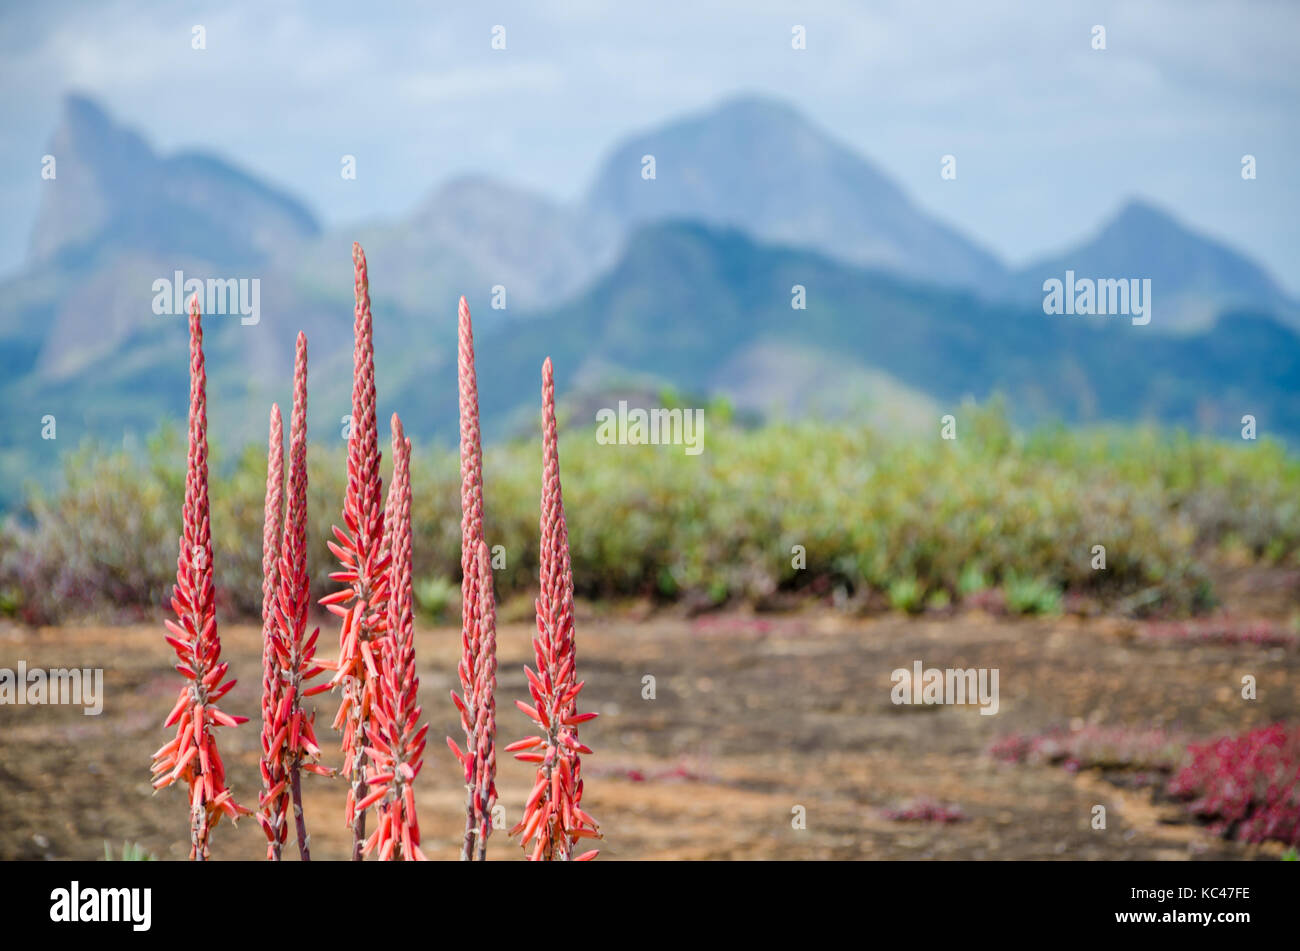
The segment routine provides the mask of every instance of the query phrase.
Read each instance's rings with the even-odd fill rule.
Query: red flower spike
[[[283,440],[281,415],[278,405],[273,404],[270,416],[268,452],[268,468],[264,514],[262,610],[263,664],[261,767],[263,786],[257,817],[268,838],[268,860],[279,861],[286,836],[289,795],[280,757],[273,754],[274,740],[279,728],[277,719],[284,695],[278,655],[276,601],[278,597],[280,548],[283,529]]]
[[[466,825],[461,854],[462,860],[483,860],[492,826],[491,813],[496,801],[495,700],[496,669],[495,610],[491,567],[484,538],[481,438],[471,315],[465,297],[460,298],[458,310],[458,375],[459,391],[462,527],[461,555],[462,573],[462,657],[458,669],[463,698],[452,695],[465,735],[465,753],[461,754],[451,739],[447,738],[463,768],[466,786]]]
[[[578,839],[599,836],[597,824],[580,807],[583,790],[579,752],[585,749],[577,740],[577,724],[595,715],[576,713],[577,691],[572,572],[559,472],[557,427],[555,417],[553,369],[548,357],[543,366],[543,475],[540,530],[540,595],[537,601],[537,633],[533,640],[537,672],[527,671],[530,689],[537,701],[535,708],[516,700],[516,705],[546,732],[540,737],[510,745],[514,749],[539,748],[539,752],[515,753],[517,759],[538,763],[535,786],[526,804],[522,821],[511,833],[521,833],[521,844],[532,860],[572,860]],[[594,850],[576,857],[584,861],[595,858]]]
[[[474,763],[476,771],[473,789],[476,824],[476,857],[480,862],[486,858],[487,841],[492,829],[492,813],[498,795],[495,785],[496,761],[495,741],[496,727],[495,719],[496,657],[495,624],[496,615],[491,564],[486,542],[479,540],[477,559],[477,608],[479,632],[473,703],[476,716],[473,735],[476,744]]]
[[[326,599],[332,612],[341,613],[340,652],[331,684],[342,688],[342,698],[333,728],[342,728],[343,772],[352,782],[344,819],[353,829],[353,860],[361,860],[365,842],[365,809],[354,806],[366,800],[367,737],[378,681],[368,661],[371,642],[383,638],[389,568],[383,547],[384,511],[377,428],[372,324],[366,258],[359,244],[354,243],[354,373],[351,426],[348,447],[348,476],[343,512],[344,528],[333,528],[342,554],[339,561],[344,570],[330,575],[348,587]]]
[[[286,779],[292,800],[300,858],[310,861],[309,841],[303,816],[300,779],[304,761],[315,761],[320,751],[314,741],[313,718],[301,706],[308,681],[321,671],[314,658],[316,635],[306,636],[309,589],[306,534],[307,518],[306,420],[307,402],[307,341],[300,331],[296,343],[293,404],[291,420],[289,489],[278,573],[278,596],[275,615],[278,676],[282,693],[271,735],[277,739],[275,752],[279,759],[279,770],[272,778]],[[287,728],[287,733],[282,740],[279,735]]]
[[[181,624],[167,627],[181,644],[172,644],[181,663],[195,676],[186,678],[168,722],[176,715],[177,742],[163,746],[151,765],[155,789],[182,778],[189,786],[191,810],[191,859],[202,861],[209,859],[210,832],[224,814],[233,819],[252,812],[236,804],[225,786],[224,775],[215,744],[216,710],[208,676],[220,667],[220,643],[216,622],[208,491],[208,458],[206,426],[206,382],[200,309],[197,294],[192,298],[189,317],[190,343],[190,396],[187,468],[177,568],[177,580],[171,602]]]
[[[412,784],[421,767],[424,729],[418,725],[421,709],[417,704],[418,682],[415,665],[411,519],[410,442],[404,436],[399,417],[392,416],[394,470],[385,511],[385,547],[391,557],[389,578],[391,587],[387,601],[387,628],[391,635],[384,640],[370,729],[375,744],[367,750],[374,761],[367,778],[369,793],[356,804],[359,813],[372,804],[379,806],[378,830],[362,845],[365,854],[377,849],[380,860],[421,860],[425,857],[418,847],[421,841]]]

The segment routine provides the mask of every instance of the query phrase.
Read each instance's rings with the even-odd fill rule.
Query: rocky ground
[[[585,759],[586,807],[603,825],[602,858],[777,859],[1128,859],[1277,858],[1282,849],[1223,841],[1187,819],[1181,807],[1112,768],[1065,769],[1048,763],[1008,765],[987,754],[990,743],[1009,734],[1093,725],[1206,737],[1294,718],[1300,698],[1300,652],[1295,647],[1217,646],[1147,641],[1135,622],[1111,618],[1010,619],[973,612],[947,616],[857,618],[819,606],[785,614],[724,613],[700,616],[580,608],[578,646],[585,708],[601,712],[582,732],[595,754]],[[0,706],[0,858],[102,858],[105,844],[138,843],[160,858],[182,859],[188,851],[186,805],[178,788],[151,794],[148,765],[179,682],[160,625],[0,628],[0,667],[103,667],[106,693],[102,716],[87,716],[74,707]],[[421,697],[432,731],[417,801],[429,856],[453,860],[463,825],[463,787],[441,737],[458,728],[447,693],[454,683],[459,629],[425,627],[417,635]],[[233,789],[244,803],[256,803],[259,628],[232,624],[221,629],[225,654],[240,682],[222,706],[255,720],[220,737]],[[927,667],[997,668],[999,712],[981,716],[978,707],[896,705],[891,702],[891,672],[920,660]],[[512,623],[501,628],[498,721],[502,745],[529,732],[512,699],[526,697],[522,665],[529,656],[530,623]],[[307,776],[305,808],[316,859],[343,859],[350,844],[343,823],[344,781]],[[264,837],[255,822],[215,831],[214,859],[263,857]],[[497,784],[512,825],[531,785],[530,769],[503,754]],[[905,821],[890,814],[927,799],[961,813],[959,821]],[[336,701],[327,694],[314,700],[330,766],[340,761],[328,725]],[[489,857],[519,859],[519,846],[500,831],[491,841]],[[1258,678],[1257,700],[1242,700],[1239,683],[1246,673]],[[1107,807],[1107,829],[1094,830],[1089,820],[1097,803]],[[1258,596],[1241,604],[1270,605]]]

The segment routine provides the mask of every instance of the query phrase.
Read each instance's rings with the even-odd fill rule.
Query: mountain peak
[[[72,93],[65,96],[60,121],[48,145],[48,153],[55,159],[55,177],[46,182],[39,213],[30,241],[30,255],[35,260],[45,260],[64,248],[79,245],[99,233],[113,216],[115,206],[121,201],[141,197],[135,192],[123,196],[120,190],[137,181],[148,182],[157,159],[145,140],[135,132],[115,124],[98,102],[85,95]]]
[[[648,222],[689,217],[718,226],[741,228],[763,241],[815,249],[849,263],[882,267],[948,284],[976,283],[1004,270],[996,259],[913,204],[881,170],[827,133],[786,101],[746,93],[725,100],[708,109],[630,137],[607,158],[586,198],[586,211],[598,220],[614,221],[626,231]]]
[[[46,262],[65,252],[114,253],[136,250],[175,255],[224,248],[218,259],[248,261],[268,254],[280,244],[319,232],[313,215],[297,201],[212,155],[196,151],[161,159],[139,133],[117,122],[97,100],[76,91],[64,97],[61,119],[46,150],[55,159],[54,176],[43,183],[42,199],[30,243],[30,258],[35,262]],[[209,240],[200,236],[207,229]]]
[[[741,117],[766,122],[785,122],[805,126],[811,125],[806,116],[787,100],[778,97],[755,93],[740,93],[723,100],[699,114],[714,119],[727,116]]]
[[[546,197],[521,187],[477,173],[467,173],[448,180],[434,189],[417,207],[412,216],[413,221],[427,221],[482,213],[487,208],[503,208],[517,210],[521,208],[551,210],[558,207]]]
[[[99,130],[107,130],[115,128],[106,111],[99,103],[88,95],[77,92],[68,92],[63,99],[61,121],[62,126],[76,129]]]
[[[1192,234],[1191,229],[1181,223],[1170,212],[1147,200],[1140,198],[1131,198],[1125,202],[1117,213],[1103,228],[1103,233],[1112,232],[1118,235],[1141,236],[1160,234],[1166,235],[1183,234]]]
[[[1092,279],[1150,278],[1153,295],[1157,297],[1153,327],[1167,331],[1182,332],[1207,328],[1221,313],[1236,308],[1263,307],[1294,323],[1294,307],[1270,275],[1243,254],[1177,219],[1173,214],[1147,199],[1131,198],[1084,243],[1025,267],[1009,280],[1015,298],[1026,300],[1041,296],[1044,279],[1061,277],[1067,269]]]

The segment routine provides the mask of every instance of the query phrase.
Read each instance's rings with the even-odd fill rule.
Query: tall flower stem
[[[371,720],[372,761],[367,774],[369,793],[361,805],[378,805],[377,827],[365,843],[364,852],[377,851],[380,860],[423,860],[413,784],[421,769],[428,726],[419,726],[421,710],[417,703],[419,683],[415,666],[410,473],[411,442],[404,435],[400,420],[395,413],[392,419],[394,469],[385,512],[385,545],[391,556],[390,593],[387,604],[387,631],[380,663],[381,672]]]
[[[219,710],[215,703],[235,686],[235,679],[223,681],[229,666],[220,659],[221,645],[217,630],[208,490],[208,463],[205,368],[200,308],[196,294],[190,306],[190,397],[187,465],[176,583],[171,603],[178,621],[166,620],[167,640],[180,660],[176,667],[186,681],[164,726],[177,728],[177,736],[153,754],[153,788],[160,789],[180,779],[189,785],[191,847],[190,858],[201,862],[209,858],[210,832],[224,814],[234,821],[251,811],[237,804],[225,782],[224,765],[218,752],[214,730],[218,726],[236,726],[248,718],[231,716]]]
[[[303,769],[331,776],[332,771],[314,762],[321,752],[314,733],[314,718],[303,709],[303,699],[331,688],[328,682],[307,689],[306,684],[326,668],[315,662],[315,648],[320,629],[305,637],[309,599],[306,538],[308,485],[306,461],[307,342],[304,334],[299,333],[296,346],[293,403],[291,422],[289,490],[279,570],[279,594],[275,645],[283,690],[273,750],[281,759],[283,776],[287,776],[292,801],[299,854],[303,862],[311,859],[302,805],[301,774]]]
[[[517,707],[544,731],[505,747],[520,760],[537,764],[536,783],[524,807],[523,820],[511,830],[511,835],[522,833],[521,843],[532,860],[571,860],[579,839],[601,837],[595,820],[580,807],[583,791],[580,755],[593,752],[579,741],[577,725],[596,717],[597,713],[577,713],[575,700],[585,684],[577,681],[572,570],[560,479],[552,361],[548,357],[543,366],[543,467],[540,533],[539,596],[536,603],[537,632],[533,641],[536,671],[524,667],[533,704],[516,701]],[[594,859],[597,849],[575,856],[578,861]]]
[[[270,755],[278,728],[277,718],[284,692],[275,640],[277,636],[277,602],[279,591],[279,560],[283,529],[284,457],[281,414],[278,405],[273,404],[270,415],[268,450],[268,469],[264,513],[262,634],[263,640],[263,688],[261,705],[262,721],[260,770],[263,785],[257,817],[268,838],[268,860],[280,861],[287,830],[286,819],[290,799],[280,758]]]
[[[497,668],[495,626],[496,613],[491,564],[486,543],[479,539],[477,556],[477,603],[479,634],[479,650],[477,660],[474,692],[476,699],[475,740],[477,751],[476,817],[477,827],[476,857],[480,862],[486,859],[487,841],[492,828],[492,810],[497,798],[495,783],[496,758],[495,747],[495,694]]]
[[[462,527],[461,555],[462,575],[462,656],[457,668],[463,695],[452,691],[451,698],[459,712],[465,739],[464,751],[448,736],[448,745],[463,767],[466,790],[466,822],[461,855],[462,860],[484,859],[491,827],[491,812],[496,800],[495,777],[495,610],[490,562],[480,558],[480,548],[485,548],[481,439],[471,316],[465,297],[460,297],[458,313],[458,375],[459,391]]]
[[[366,773],[369,723],[376,690],[382,646],[378,642],[387,626],[388,554],[383,549],[383,503],[377,430],[372,323],[366,258],[359,244],[353,244],[355,308],[354,315],[354,374],[348,452],[348,476],[343,512],[344,528],[334,527],[335,542],[328,543],[342,568],[329,576],[346,586],[320,602],[342,619],[339,658],[331,665],[336,672],[330,685],[342,688],[342,699],[333,726],[343,730],[343,771],[350,781],[344,817],[353,832],[352,860],[363,859],[366,819],[367,786]]]

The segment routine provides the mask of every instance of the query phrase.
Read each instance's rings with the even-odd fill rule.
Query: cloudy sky
[[[923,2],[676,2],[369,3],[297,0],[269,3],[54,1],[2,7],[0,22],[0,275],[20,267],[40,195],[40,161],[66,91],[87,92],[163,150],[197,147],[215,151],[304,199],[329,225],[401,214],[438,183],[460,172],[492,174],[566,200],[581,193],[603,155],[621,136],[743,91],[782,96],[885,170],[916,200],[1015,264],[1086,236],[1131,195],[1155,200],[1189,223],[1251,253],[1294,293],[1300,293],[1300,184],[1294,159],[1300,146],[1300,4],[1288,2]],[[943,154],[957,156],[957,182],[939,179]],[[357,155],[357,181],[338,175],[343,154]],[[1257,156],[1258,180],[1241,180],[1241,157]],[[1106,51],[1091,49],[1093,25],[1106,27]],[[791,29],[806,28],[807,49],[791,49]],[[492,29],[505,26],[506,50],[491,49]],[[206,50],[190,46],[195,24],[206,28]]]

